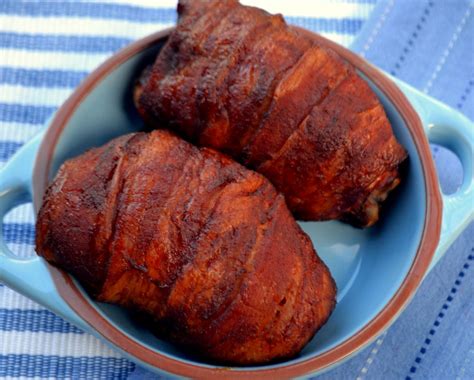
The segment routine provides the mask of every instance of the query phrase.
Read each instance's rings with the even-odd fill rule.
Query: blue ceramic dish
[[[12,288],[33,299],[82,329],[103,339],[132,360],[156,372],[191,377],[295,377],[323,371],[347,358],[371,342],[391,324],[407,304],[430,268],[436,263],[451,243],[474,216],[472,208],[474,201],[473,166],[474,125],[459,113],[394,79],[389,78],[349,51],[316,35],[311,37],[332,48],[357,67],[361,76],[366,79],[382,101],[397,138],[409,152],[409,166],[403,183],[386,206],[382,219],[375,227],[362,230],[337,222],[317,222],[301,223],[320,255],[330,268],[339,288],[338,304],[330,320],[296,358],[284,362],[262,366],[226,368],[200,361],[165,341],[160,340],[134,321],[127,312],[117,307],[92,301],[69,275],[51,266],[39,257],[22,260],[14,257],[0,237],[0,280]],[[132,85],[144,66],[151,62],[169,33],[169,29],[141,40],[118,53],[87,78],[51,120],[47,131],[22,148],[0,173],[0,212],[2,217],[14,206],[32,199],[37,210],[48,182],[52,179],[61,163],[91,147],[100,145],[116,136],[141,129],[143,125],[132,105]],[[452,150],[460,157],[464,171],[463,184],[457,193],[447,196],[441,195],[429,149],[428,139]]]

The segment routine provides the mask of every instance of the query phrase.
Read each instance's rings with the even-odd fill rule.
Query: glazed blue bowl
[[[382,101],[396,136],[409,153],[409,160],[402,183],[384,207],[381,220],[375,227],[361,230],[336,221],[301,223],[319,254],[329,267],[338,285],[338,304],[329,321],[295,359],[263,366],[225,368],[203,361],[156,337],[121,308],[93,301],[73,278],[38,257],[22,260],[15,257],[0,238],[0,280],[48,308],[72,323],[104,340],[135,362],[156,372],[189,377],[295,377],[323,371],[339,363],[371,342],[391,324],[411,299],[423,278],[469,221],[473,219],[473,209],[462,205],[474,204],[472,123],[455,111],[379,71],[351,52],[317,35],[308,34],[320,43],[332,48],[355,66]],[[48,183],[65,160],[126,133],[142,130],[144,126],[132,103],[132,85],[145,66],[152,62],[169,34],[167,30],[138,41],[115,55],[87,78],[50,121],[47,131],[22,148],[0,173],[0,211],[3,215],[18,204],[33,199],[37,211]],[[441,194],[427,139],[453,150],[460,157],[464,171],[463,184],[457,193],[447,196]]]

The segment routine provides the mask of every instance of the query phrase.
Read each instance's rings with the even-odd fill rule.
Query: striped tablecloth
[[[42,129],[45,121],[89,72],[117,50],[136,39],[176,23],[175,0],[103,0],[99,2],[83,1],[34,1],[0,0],[0,165],[4,164],[17,149]],[[98,340],[72,326],[40,306],[0,284],[0,378],[30,377],[88,379],[101,378],[156,378],[121,357]],[[367,0],[248,0],[242,2],[265,8],[272,12],[282,12],[289,22],[318,32],[346,46],[351,45],[376,7],[375,1]],[[374,345],[343,366],[323,376],[330,378],[351,378],[371,376],[375,378],[404,378],[413,365],[419,367],[417,351],[424,343],[420,341],[402,349],[414,351],[400,353],[407,360],[399,373],[391,372],[383,365],[371,365],[382,346],[387,347],[385,353],[392,353],[397,341],[389,333],[378,340]],[[33,244],[34,234],[32,205],[23,205],[12,211],[6,218],[3,234],[11,249],[22,257],[34,254]],[[463,378],[473,375],[474,354],[465,356],[462,374],[459,366],[447,373]],[[428,319],[420,317],[414,336],[429,334],[432,322],[431,315]],[[417,312],[425,313],[426,309],[438,308],[438,298],[431,305],[428,299],[415,305]],[[447,279],[437,274],[442,287],[449,287],[457,272]],[[453,348],[443,359],[449,362],[453,354]],[[373,25],[372,29],[384,28],[383,23]],[[377,18],[388,17],[382,11]],[[474,322],[470,313],[466,321]],[[463,97],[469,97],[469,91]]]

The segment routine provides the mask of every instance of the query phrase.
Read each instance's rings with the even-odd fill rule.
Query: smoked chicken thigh
[[[285,195],[288,206],[296,217],[306,220],[342,219],[359,226],[370,226],[379,219],[379,205],[400,181],[398,167],[406,159],[406,152],[396,139],[380,102],[364,80],[359,77],[354,68],[332,51],[317,44],[288,26],[280,15],[271,15],[257,8],[242,6],[235,0],[181,0],[178,6],[179,22],[152,66],[136,85],[135,98],[138,110],[149,125],[156,127],[165,125],[196,145],[211,147],[230,155],[241,163],[263,174]]]
[[[157,329],[170,340],[220,362],[242,365],[260,363],[291,357],[297,354],[327,320],[335,305],[335,284],[325,264],[318,258],[309,238],[296,223],[286,206],[284,199],[262,175],[248,170],[224,155],[206,148],[197,148],[166,131],[155,131],[149,134],[141,133],[125,135],[64,163],[47,192],[38,216],[36,244],[37,252],[47,260],[74,275],[97,300],[120,305],[151,316]]]

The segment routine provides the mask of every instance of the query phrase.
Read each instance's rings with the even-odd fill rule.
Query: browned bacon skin
[[[150,315],[158,328],[172,341],[192,349],[211,359],[230,364],[256,364],[295,356],[326,321],[335,305],[335,285],[327,268],[316,254],[309,239],[294,220],[287,208],[283,198],[264,177],[243,167],[222,154],[206,148],[198,149],[166,131],[155,131],[150,134],[139,133],[123,136],[64,163],[47,192],[38,216],[36,244],[37,252],[47,260],[74,275],[97,300],[118,304]]]
[[[396,140],[382,106],[376,96],[350,65],[332,51],[318,45],[287,26],[280,15],[273,16],[260,9],[242,6],[235,0],[214,2],[209,0],[183,1],[178,6],[179,22],[154,64],[150,74],[136,90],[137,108],[146,121],[152,126],[166,125],[193,143],[214,148],[230,155],[243,164],[264,174],[285,196],[289,207],[296,217],[307,220],[343,219],[360,226],[370,226],[379,219],[379,205],[400,181],[398,166],[406,159],[406,152]]]

